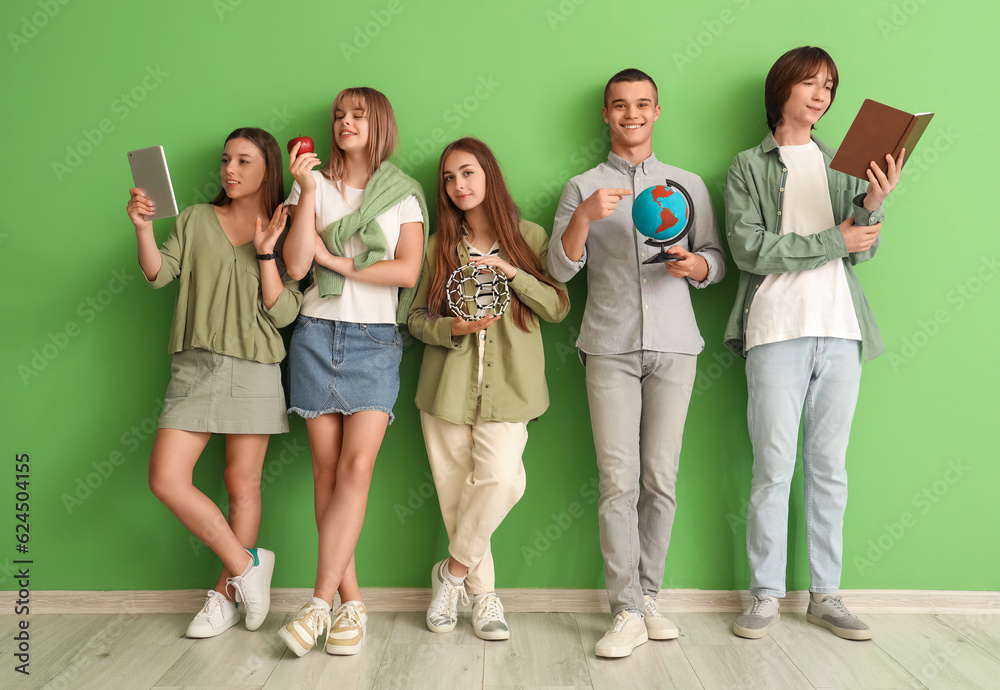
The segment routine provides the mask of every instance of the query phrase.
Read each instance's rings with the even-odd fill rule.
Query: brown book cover
[[[866,98],[830,165],[831,168],[865,180],[871,161],[875,161],[884,173],[887,169],[886,154],[891,154],[896,161],[902,149],[907,149],[903,165],[911,157],[913,149],[932,117],[933,113],[910,114]]]

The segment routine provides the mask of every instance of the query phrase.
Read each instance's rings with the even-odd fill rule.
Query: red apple
[[[287,145],[287,150],[290,155],[293,148],[296,144],[301,144],[299,149],[297,155],[314,152],[314,142],[309,136],[299,136],[290,140]]]

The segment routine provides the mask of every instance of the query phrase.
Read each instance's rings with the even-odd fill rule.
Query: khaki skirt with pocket
[[[171,376],[158,426],[164,428],[227,434],[270,434],[287,432],[289,428],[279,363],[262,363],[199,349],[181,351],[173,355]]]

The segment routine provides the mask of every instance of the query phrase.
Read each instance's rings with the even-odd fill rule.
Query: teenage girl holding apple
[[[319,537],[318,564],[314,596],[279,633],[289,648],[302,657],[327,630],[326,652],[333,654],[355,654],[364,643],[367,618],[356,575],[354,551],[362,527],[373,468],[398,392],[402,342],[398,326],[405,318],[413,298],[426,239],[426,209],[421,186],[388,161],[398,137],[393,110],[384,94],[370,88],[350,88],[338,93],[332,108],[332,145],[329,163],[320,171],[320,161],[314,153],[299,154],[299,145],[292,147],[289,168],[296,182],[287,200],[293,219],[283,252],[293,278],[312,276],[294,329],[290,349],[290,410],[305,418],[313,462],[315,514]],[[341,603],[331,622],[331,606],[339,590]]]
[[[173,356],[171,375],[150,459],[149,482],[152,492],[223,561],[223,574],[187,630],[187,637],[203,638],[218,635],[237,623],[240,617],[231,595],[245,605],[247,629],[256,630],[267,616],[274,553],[255,547],[261,516],[260,480],[270,434],[289,431],[279,366],[286,352],[278,329],[294,321],[302,298],[295,281],[289,278],[273,252],[286,223],[280,149],[271,134],[255,127],[234,130],[225,142],[221,166],[222,192],[209,204],[198,204],[181,211],[165,244],[158,249],[149,217],[156,209],[140,189],[132,188],[127,210],[136,232],[140,268],[152,287],[159,288],[177,279],[179,284],[169,346]],[[192,470],[213,433],[226,434],[226,465],[224,477],[229,496],[228,521],[215,503],[192,483]]]
[[[430,240],[408,324],[413,335],[426,343],[416,395],[428,455],[449,540],[449,557],[434,565],[432,573],[433,596],[425,621],[432,632],[449,632],[456,627],[458,598],[467,601],[467,592],[473,595],[473,631],[480,639],[508,639],[510,634],[495,587],[490,537],[525,491],[525,475],[522,456],[527,439],[527,422],[543,413],[549,402],[544,371],[544,356],[538,319],[559,323],[570,310],[565,287],[545,274],[548,236],[540,226],[521,219],[492,150],[477,138],[463,138],[445,147],[440,160],[437,201],[438,230]],[[451,316],[445,288],[452,271],[470,262],[494,268],[508,278],[511,297],[509,308],[501,315],[472,320]]]

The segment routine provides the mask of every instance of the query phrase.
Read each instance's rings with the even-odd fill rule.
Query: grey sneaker
[[[766,595],[754,595],[753,600],[743,615],[737,618],[733,625],[733,632],[738,636],[750,639],[758,639],[767,635],[769,628],[780,620],[779,605],[777,598]]]
[[[510,638],[510,632],[504,616],[502,603],[495,593],[488,593],[475,598],[474,603],[473,625],[474,633],[478,638],[485,640],[506,640]]]
[[[448,560],[447,558],[434,566],[432,573],[432,599],[426,615],[426,622],[428,627],[432,632],[441,633],[451,632],[455,628],[458,618],[457,609],[459,598],[465,606],[469,604],[468,596],[464,586],[454,586],[445,576]]]
[[[841,638],[852,640],[869,640],[872,636],[870,628],[850,612],[842,600],[841,596],[831,594],[825,595],[820,603],[814,602],[811,592],[807,614],[808,622],[827,628]]]

